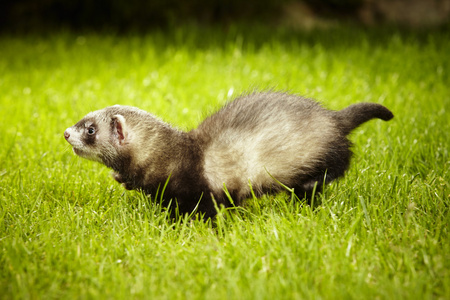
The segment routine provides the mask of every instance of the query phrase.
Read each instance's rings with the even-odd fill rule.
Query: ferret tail
[[[350,106],[334,113],[337,120],[343,131],[346,135],[356,128],[360,125],[374,118],[378,118],[387,121],[391,120],[394,116],[392,112],[388,109],[382,105],[374,103],[357,103]]]

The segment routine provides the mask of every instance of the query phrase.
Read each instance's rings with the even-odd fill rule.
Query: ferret
[[[292,188],[301,198],[312,194],[316,187],[330,182],[342,176],[348,167],[352,153],[350,149],[351,143],[347,137],[352,130],[370,119],[377,118],[387,121],[393,118],[392,112],[382,105],[373,103],[357,103],[338,111],[327,110],[314,100],[282,92],[256,92],[243,95],[228,103],[221,109],[208,117],[196,128],[187,132],[179,130],[162,121],[150,113],[134,107],[116,105],[88,113],[82,120],[65,130],[64,137],[78,156],[102,163],[113,170],[113,178],[127,189],[137,189],[154,196],[164,188],[163,205],[175,204],[180,213],[201,212],[205,218],[214,217],[219,206],[241,205],[244,200],[252,195],[274,194],[283,189],[282,185]]]

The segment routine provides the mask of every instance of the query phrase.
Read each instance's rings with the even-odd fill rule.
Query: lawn
[[[361,29],[346,26],[305,32],[280,28],[232,26],[225,28],[189,28],[123,34],[61,31],[43,34],[0,35],[0,299],[177,299],[450,299],[450,156],[450,30],[408,31],[386,28]],[[248,200],[242,209],[221,212],[212,223],[182,218],[171,220],[160,206],[138,192],[126,191],[111,178],[107,167],[74,156],[62,133],[90,111],[117,104],[138,106],[185,130],[193,129],[207,115],[240,93],[256,89],[285,90],[316,99],[329,109],[341,109],[353,103],[365,101],[381,103],[393,111],[395,118],[389,122],[374,120],[363,125],[351,135],[355,154],[346,176],[328,186],[313,207],[292,199],[288,193]]]

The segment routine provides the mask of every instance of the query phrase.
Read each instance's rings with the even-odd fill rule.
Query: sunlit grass
[[[448,31],[404,32],[376,29],[335,28],[328,31],[297,32],[281,29],[231,27],[227,30],[190,28],[126,35],[60,32],[41,36],[0,36],[0,295],[4,298],[178,298],[196,299],[365,298],[445,298],[450,295],[449,182],[450,40]],[[138,193],[125,191],[111,179],[106,167],[75,157],[63,137],[64,130],[90,111],[114,104],[134,105],[151,112],[183,129],[193,128],[208,114],[235,95],[253,89],[287,90],[317,99],[330,109],[339,109],[356,102],[371,101],[385,104],[396,116],[391,122],[371,121],[352,133],[355,155],[346,177],[330,185],[313,208],[291,200],[288,194],[250,199],[243,209],[220,213],[214,224],[184,219],[170,220],[160,207]]]

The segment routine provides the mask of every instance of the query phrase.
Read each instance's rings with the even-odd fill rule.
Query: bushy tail
[[[379,104],[373,103],[358,103],[350,106],[346,108],[336,112],[335,116],[338,121],[342,127],[342,129],[345,134],[349,134],[349,133],[360,125],[374,118],[378,118],[387,121],[391,120],[394,116],[390,110],[383,106]]]

